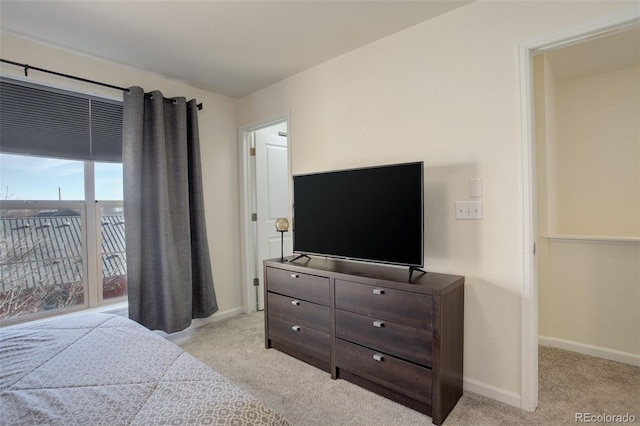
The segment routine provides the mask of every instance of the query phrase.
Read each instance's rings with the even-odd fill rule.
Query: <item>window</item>
[[[126,258],[125,245],[125,232],[124,211],[122,207],[122,203],[105,203],[99,202],[100,230],[101,228],[100,238],[98,242],[100,249],[101,259],[100,263],[101,285],[101,300],[108,300],[121,298],[127,294]]]
[[[0,154],[0,183],[2,190],[2,200],[85,200],[84,173],[84,165],[83,161],[9,154]]]
[[[123,170],[122,163],[102,163],[96,162],[94,164],[95,176],[95,198],[98,200],[123,200]]]
[[[0,220],[0,322],[11,323],[125,300],[127,288],[121,154],[122,136],[122,106],[120,102],[56,90],[2,78],[0,82]]]
[[[76,203],[63,208],[29,209],[20,208],[12,209],[2,209],[0,224],[0,268],[2,275],[0,286],[0,319],[10,318],[68,307],[82,306],[86,299],[83,247],[83,221],[82,206]]]

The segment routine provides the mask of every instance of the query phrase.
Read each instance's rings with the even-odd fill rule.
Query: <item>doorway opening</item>
[[[278,218],[285,218],[291,222],[291,184],[288,118],[257,125],[249,126],[241,130],[241,171],[243,192],[241,207],[243,214],[242,226],[243,254],[242,258],[243,308],[245,313],[260,311],[264,306],[264,277],[263,260],[290,255],[292,251],[292,243],[291,232],[277,232],[275,224]]]
[[[614,32],[570,46],[538,54],[534,58],[536,180],[538,285],[539,293],[539,344],[640,366],[640,314],[638,307],[640,276],[640,126],[640,28]]]
[[[521,298],[522,326],[521,357],[521,407],[529,411],[534,411],[538,404],[538,311],[539,307],[538,294],[538,260],[536,254],[538,239],[538,212],[536,156],[537,144],[534,90],[534,55],[560,48],[579,44],[585,41],[619,33],[640,26],[640,11],[633,6],[616,12],[526,40],[520,43],[521,122],[523,148],[522,152],[523,188],[523,292]]]

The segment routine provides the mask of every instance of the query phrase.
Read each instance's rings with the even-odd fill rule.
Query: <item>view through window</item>
[[[124,213],[122,199],[122,164],[67,160],[0,153],[0,270],[2,277],[0,281],[0,320],[4,322],[12,320],[17,321],[47,315],[55,311],[61,312],[95,306],[125,299],[127,291]],[[95,191],[86,191],[86,184],[92,185]],[[85,195],[93,192],[95,196],[91,200]],[[96,264],[92,267],[92,258]]]
[[[86,297],[84,279],[82,213],[80,208],[63,208],[61,209],[2,209],[2,218],[0,222],[0,262],[2,273],[0,293],[0,318],[8,318],[72,306],[83,305]]]

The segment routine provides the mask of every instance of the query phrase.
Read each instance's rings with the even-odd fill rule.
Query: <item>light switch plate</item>
[[[469,193],[470,197],[480,197],[483,195],[482,192],[482,178],[477,177],[475,178],[470,179],[469,184]]]
[[[456,208],[455,216],[457,220],[479,220],[483,219],[483,206],[482,201],[455,201],[455,210]]]

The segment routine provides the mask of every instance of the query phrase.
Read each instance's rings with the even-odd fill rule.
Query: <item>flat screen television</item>
[[[294,200],[293,235],[293,251],[299,255],[316,255],[354,260],[409,266],[410,272],[423,266],[424,207],[423,202],[423,162],[406,163],[299,175],[293,175]]]

